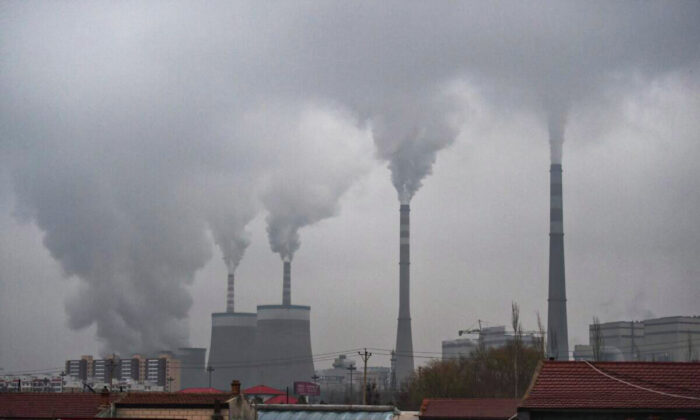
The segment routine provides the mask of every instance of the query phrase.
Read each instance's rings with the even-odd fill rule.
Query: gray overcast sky
[[[550,154],[548,122],[563,122],[564,211],[570,344],[584,343],[592,316],[604,321],[699,313],[700,291],[700,118],[700,2],[298,2],[3,2],[0,8],[0,367],[7,371],[60,367],[65,359],[88,353],[146,351],[179,345],[208,346],[211,312],[225,309],[226,260],[236,268],[236,310],[243,311],[281,300],[281,255],[293,254],[292,301],[312,306],[312,341],[314,354],[359,347],[393,347],[398,305],[398,190],[412,197],[412,314],[415,351],[440,352],[440,342],[482,319],[494,325],[508,323],[511,300],[520,303],[525,329],[535,329],[537,311],[546,319]]]

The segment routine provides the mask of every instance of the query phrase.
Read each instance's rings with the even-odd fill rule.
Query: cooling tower
[[[211,373],[212,387],[223,390],[228,390],[232,380],[237,379],[245,386],[251,386],[258,382],[251,362],[255,357],[256,323],[256,313],[238,313],[224,312],[222,313],[212,313],[212,325],[211,342],[208,365],[215,370]]]
[[[557,360],[568,360],[568,333],[566,304],[563,223],[562,169],[561,164],[552,164],[550,171],[550,234],[548,315],[547,336],[547,342],[548,356]]]
[[[400,236],[399,283],[400,281],[399,311],[396,342],[396,385],[399,386],[408,377],[412,374],[414,368],[412,338],[410,310],[410,206],[407,204],[401,204],[400,209]]]
[[[262,305],[257,307],[256,363],[259,383],[279,389],[292,388],[295,381],[309,381],[314,374],[310,334],[310,307],[295,305]]]
[[[180,389],[188,388],[203,387],[207,386],[206,374],[205,370],[206,348],[179,348],[175,356],[181,361],[180,369]]]

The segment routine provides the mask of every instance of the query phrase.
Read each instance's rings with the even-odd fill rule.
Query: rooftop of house
[[[228,406],[227,401],[233,397],[233,393],[213,393],[209,392],[201,393],[178,393],[156,392],[133,392],[126,395],[114,404],[116,408],[159,408],[163,407],[176,408],[211,408],[215,407],[217,403],[223,408]]]
[[[124,394],[64,393],[37,393],[21,392],[19,393],[0,393],[0,417],[31,418],[81,417],[93,417],[102,410],[108,408],[111,403],[121,398]]]
[[[512,398],[462,398],[460,399],[424,399],[422,403],[419,415],[421,419],[447,419],[451,418],[470,419],[508,419],[517,413],[517,408],[520,400]]]
[[[541,364],[525,397],[520,405],[520,409],[680,409],[700,410],[700,362],[596,362],[574,361],[546,361]]]

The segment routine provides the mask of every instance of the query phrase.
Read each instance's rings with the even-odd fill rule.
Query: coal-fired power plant
[[[233,274],[228,276],[227,312],[212,314],[212,327],[211,344],[208,364],[211,369],[212,386],[218,389],[228,389],[232,380],[238,380],[246,387],[263,384],[281,389],[292,388],[295,381],[308,381],[314,374],[310,332],[310,306],[291,305],[291,262],[286,260],[283,263],[283,292],[282,305],[259,305],[256,313],[248,313],[234,312],[233,293]]]
[[[306,381],[314,375],[314,370],[311,347],[310,330],[310,307],[295,305],[262,305],[257,307],[256,361],[257,377],[257,382],[280,389],[292,388],[295,381]]]
[[[399,270],[399,310],[396,343],[396,385],[399,385],[413,373],[414,366],[410,309],[410,208],[409,204],[401,204],[400,209],[400,247]]]
[[[223,390],[229,388],[232,380],[236,379],[245,384],[249,384],[255,380],[255,372],[252,366],[252,361],[255,357],[255,344],[257,315],[253,313],[234,313],[234,274],[228,274],[226,312],[212,313],[212,320],[211,339],[208,364],[210,370],[211,386]]]
[[[548,357],[558,360],[568,360],[568,334],[566,301],[565,278],[563,219],[562,164],[552,164],[550,171],[550,239],[549,262],[549,284],[548,307],[547,342]]]
[[[182,389],[187,388],[197,388],[206,386],[205,370],[206,348],[195,348],[190,347],[186,348],[179,348],[175,356],[181,361],[180,370],[181,368],[180,386]]]

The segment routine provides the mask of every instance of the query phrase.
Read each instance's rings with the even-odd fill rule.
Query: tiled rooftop
[[[443,418],[478,419],[507,419],[516,414],[519,401],[518,399],[499,398],[466,398],[462,399],[425,399],[422,404],[420,414],[420,419]]]
[[[587,409],[604,409],[623,408],[646,409],[689,409],[700,410],[700,363],[660,362],[590,362],[573,362],[547,361],[541,365],[534,383],[521,404],[521,408],[570,409],[574,408]]]
[[[234,396],[230,393],[177,393],[155,392],[133,392],[126,395],[115,404],[118,407],[213,407],[218,399],[222,407],[228,406],[226,402]]]
[[[0,417],[48,418],[61,417],[93,417],[103,408],[107,408],[110,403],[120,398],[120,394],[111,394],[105,395],[89,393],[0,393]]]

